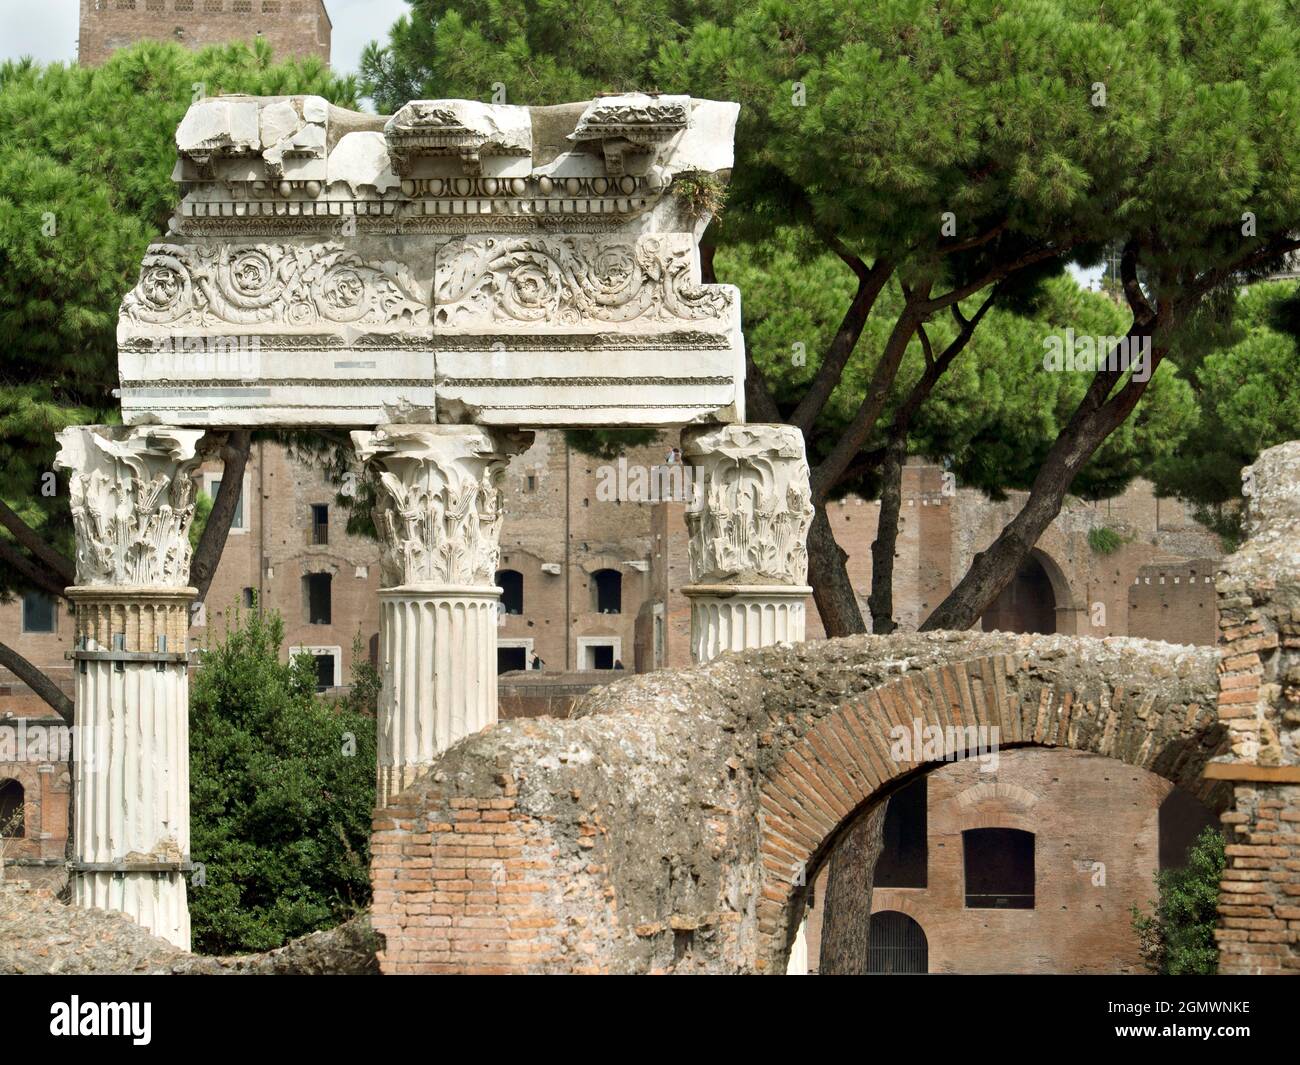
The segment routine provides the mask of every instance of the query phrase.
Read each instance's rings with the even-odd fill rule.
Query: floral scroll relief
[[[687,509],[691,582],[771,583],[804,585],[807,578],[806,540],[814,513],[802,438],[797,430],[787,426],[761,425],[734,425],[687,431],[684,437],[684,458],[696,468],[697,507]]]
[[[153,245],[145,257],[137,285],[123,300],[120,317],[131,322],[158,325],[219,326],[229,324],[272,325],[304,329],[321,323],[415,328],[428,326],[427,294],[404,266],[393,262],[368,262],[334,242],[303,247],[279,244]]]
[[[76,537],[76,569],[78,585],[116,585],[184,588],[188,585],[191,550],[188,535],[194,512],[195,489],[192,476],[199,463],[195,448],[204,430],[134,427],[69,427],[58,434],[60,449],[55,464],[70,470],[71,507]]]
[[[435,276],[436,325],[454,327],[550,324],[565,326],[611,324],[637,320],[662,322],[724,319],[731,305],[731,291],[717,286],[705,286],[695,282],[693,250],[688,235],[628,239],[585,237],[561,238],[471,238],[453,243],[441,251]]]

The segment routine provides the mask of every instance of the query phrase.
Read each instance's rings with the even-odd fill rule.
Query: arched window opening
[[[25,834],[25,792],[21,783],[13,779],[0,780],[0,837],[11,838],[23,838]]]
[[[1220,821],[1218,815],[1189,792],[1180,787],[1173,787],[1161,803],[1158,812],[1158,864],[1160,869],[1181,869],[1187,865],[1189,851],[1205,827],[1219,827]]]
[[[923,888],[927,886],[928,831],[927,822],[927,776],[920,776],[902,788],[888,799],[882,837],[882,849],[875,869],[873,887]]]
[[[1033,909],[1035,884],[1034,851],[1034,834],[1026,831],[1003,828],[968,829],[962,833],[965,880],[965,904],[967,908],[1002,908]]]
[[[523,575],[518,571],[510,569],[503,569],[496,572],[496,583],[502,588],[501,603],[505,614],[519,615],[523,614]]]
[[[982,617],[982,631],[999,631],[1021,633],[1051,634],[1056,632],[1056,598],[1049,575],[1039,559],[1032,555],[1025,559],[1011,583],[1006,586]]]
[[[621,613],[622,601],[622,575],[617,570],[603,569],[595,572],[592,576],[592,584],[595,601],[595,610],[602,614],[616,614]]]
[[[870,921],[867,973],[892,975],[913,974],[924,974],[928,972],[928,942],[922,927],[912,918],[903,912],[886,910],[872,914]]]

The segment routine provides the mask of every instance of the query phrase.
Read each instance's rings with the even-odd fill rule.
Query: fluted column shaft
[[[194,510],[192,474],[198,462],[194,448],[203,431],[162,428],[76,427],[60,433],[59,465],[70,470],[71,505],[77,539],[77,585],[66,591],[76,610],[73,800],[74,808],[72,892],[74,905],[122,911],[156,935],[189,950],[190,927],[184,874],[190,862],[187,633],[189,607],[196,590],[187,586],[190,552],[188,533]]]
[[[806,538],[814,514],[802,433],[788,425],[732,425],[687,430],[683,434],[683,458],[694,470],[694,496],[685,514],[690,534],[690,584],[682,589],[691,602],[691,644],[694,661],[703,663],[724,653],[804,641],[808,595]],[[806,917],[801,923],[786,969],[789,976],[808,973]]]
[[[530,444],[532,436],[471,426],[403,426],[353,433],[355,451],[378,477],[380,498],[374,516],[381,543],[380,669],[383,677],[379,702],[377,802],[384,805],[456,741],[497,721],[497,616],[500,588],[495,585],[502,515],[500,483],[510,456]]]

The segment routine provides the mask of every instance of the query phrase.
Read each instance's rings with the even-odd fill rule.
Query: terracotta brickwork
[[[1215,652],[1137,641],[974,634],[929,634],[921,636],[861,637],[723,657],[705,667],[637,676],[589,695],[572,719],[510,721],[468,738],[441,756],[426,776],[375,817],[374,925],[388,940],[381,963],[388,972],[577,972],[784,972],[785,957],[812,881],[841,829],[922,767],[891,751],[892,726],[996,727],[1001,746],[1055,746],[1100,754],[1197,790],[1206,761],[1222,750],[1224,732],[1213,709]]]
[[[277,59],[317,57],[329,62],[332,25],[322,0],[81,0],[78,60],[83,65],[101,65],[114,51],[142,40],[172,41],[193,49],[239,41],[266,40]]]
[[[372,860],[375,906],[385,914],[381,929],[399,928],[398,940],[385,952],[385,971],[392,973],[453,973],[471,968],[481,974],[504,973],[550,967],[577,946],[574,971],[584,971],[582,939],[589,945],[598,929],[596,920],[571,929],[558,916],[564,877],[556,866],[553,844],[544,822],[517,810],[515,787],[505,775],[481,798],[450,797],[437,785],[416,785],[376,818]],[[588,890],[577,900],[599,914],[602,903]],[[594,865],[584,867],[585,876],[594,877],[602,871]]]
[[[1145,973],[1129,914],[1132,906],[1150,910],[1161,847],[1159,818],[1152,814],[1173,789],[1172,783],[1147,771],[1092,754],[1048,748],[1002,750],[995,764],[981,765],[978,759],[956,761],[933,770],[925,779],[926,802],[924,886],[880,886],[879,870],[872,896],[872,910],[905,912],[920,925],[928,944],[929,973]],[[1015,829],[1033,834],[1033,908],[981,908],[967,905],[963,832],[979,828]],[[807,932],[810,970],[819,968],[822,913],[829,862],[818,877]]]
[[[1219,909],[1220,972],[1239,974],[1300,973],[1300,618],[1300,485],[1294,473],[1300,461],[1300,444],[1292,442],[1266,451],[1246,474],[1248,542],[1226,562],[1218,579],[1221,653],[1218,713],[1230,736],[1230,752],[1211,766],[1206,774],[1233,784],[1233,808],[1222,818],[1229,835]]]
[[[3,858],[6,879],[26,880],[58,891],[67,879],[64,869],[71,783],[67,762],[59,761],[56,752],[68,732],[63,721],[34,699],[18,708],[14,716],[0,719],[0,726],[7,734],[0,742],[0,750],[12,744],[14,751],[0,763],[0,783],[15,779],[23,789],[24,806],[20,838],[0,838],[0,854]],[[42,730],[49,759],[32,758],[30,752],[40,753],[36,745],[36,730]],[[28,758],[13,757],[24,752],[30,753]],[[23,752],[17,750],[21,741]]]

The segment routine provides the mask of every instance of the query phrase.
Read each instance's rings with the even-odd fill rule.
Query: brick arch
[[[871,910],[872,914],[890,911],[904,913],[918,924],[925,933],[924,913],[913,900],[902,894],[903,889],[882,889],[878,899],[874,894]],[[930,934],[926,931],[927,941]]]
[[[1009,803],[1027,809],[1041,800],[1041,796],[1022,786],[1003,782],[986,782],[966,789],[954,797],[953,801],[962,807],[970,807],[989,800],[996,800]]]
[[[758,798],[762,879],[757,907],[759,968],[782,971],[808,888],[839,835],[857,818],[918,774],[941,763],[899,759],[901,729],[916,734],[917,726],[947,730],[985,729],[1001,750],[1030,746],[1058,747],[1108,756],[1153,773],[1200,794],[1208,794],[1200,773],[1221,732],[1211,692],[1191,700],[1169,690],[1158,662],[1150,675],[1130,674],[1113,680],[1075,671],[1067,654],[1047,664],[1028,654],[992,654],[909,671],[837,706],[786,748],[765,775]]]
[[[442,754],[427,773],[377,814],[372,849],[373,925],[388,941],[380,960],[385,972],[783,972],[794,921],[819,866],[848,822],[932,764],[891,759],[888,728],[909,721],[997,726],[1000,747],[1057,746],[1105,754],[1203,792],[1201,770],[1220,749],[1214,650],[1139,641],[981,633],[928,633],[854,637],[724,656],[704,667],[632,676],[591,693],[569,718],[510,720],[467,738]]]

